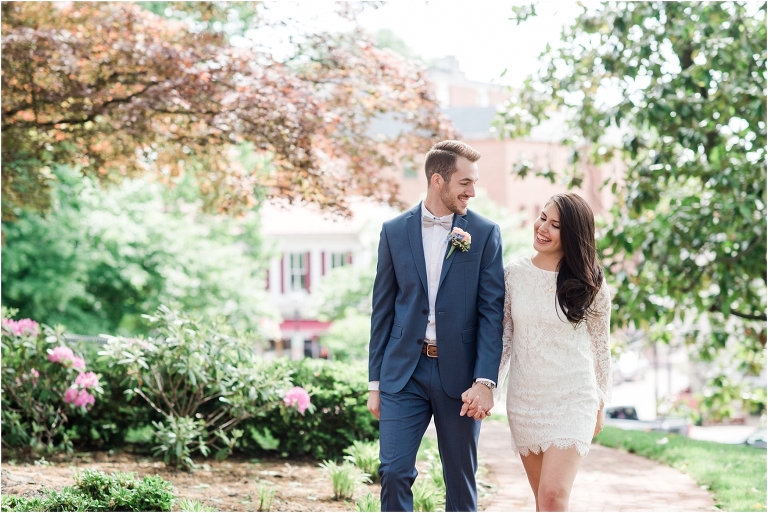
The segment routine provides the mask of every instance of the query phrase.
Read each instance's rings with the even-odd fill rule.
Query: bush
[[[370,475],[373,482],[378,482],[380,477],[378,471],[380,464],[380,445],[378,440],[374,442],[367,442],[355,441],[353,445],[344,450],[347,455],[343,458],[347,461],[358,467],[364,472]]]
[[[375,497],[369,491],[369,493],[357,501],[356,501],[355,505],[356,511],[361,512],[381,512],[381,502],[379,497]]]
[[[2,308],[2,352],[2,446],[17,448],[34,453],[72,450],[71,434],[67,430],[69,416],[87,415],[102,391],[98,374],[86,371],[86,361],[64,344],[63,327],[51,328],[28,319],[15,321],[10,318],[16,312]]]
[[[136,479],[135,475],[118,472],[108,475],[100,471],[92,470],[85,470],[75,477],[75,487],[65,487],[61,492],[48,491],[44,497],[29,498],[3,495],[0,508],[4,511],[171,511],[175,499],[172,489],[172,484],[158,476],[146,476],[140,480]]]
[[[146,340],[118,337],[111,338],[100,353],[109,366],[123,372],[128,379],[127,396],[140,396],[163,418],[153,423],[156,441],[155,454],[162,455],[167,464],[185,467],[193,466],[191,456],[195,451],[205,456],[214,448],[218,457],[227,457],[244,432],[236,427],[243,421],[279,404],[284,415],[288,419],[287,406],[280,400],[291,386],[288,372],[259,358],[253,350],[253,343],[232,331],[222,317],[209,322],[185,316],[162,305],[155,316],[145,316],[154,324],[160,336]]]
[[[128,378],[123,369],[118,367],[112,367],[97,354],[103,348],[99,343],[80,341],[70,341],[69,345],[89,362],[89,368],[101,376],[100,382],[104,393],[92,408],[87,416],[80,416],[70,429],[70,435],[75,445],[89,449],[104,450],[122,447],[126,444],[139,444],[139,449],[148,453],[152,442],[152,421],[160,421],[164,418],[139,396],[127,397],[125,393],[126,383]]]
[[[445,492],[436,486],[431,479],[424,479],[416,482],[412,488],[413,496],[413,510],[426,512],[443,511],[445,500]]]
[[[349,462],[345,462],[340,466],[334,462],[325,460],[320,466],[328,476],[332,484],[334,499],[338,500],[351,499],[359,486],[370,482],[370,476]]]
[[[378,440],[378,422],[367,409],[367,365],[363,362],[339,362],[310,359],[295,361],[280,359],[272,364],[278,375],[291,375],[294,383],[308,390],[311,395],[314,412],[310,416],[286,415],[285,410],[266,411],[257,417],[246,421],[244,430],[251,435],[242,439],[242,447],[262,453],[275,450],[286,456],[311,456],[320,460],[341,458],[344,450],[356,441]]]

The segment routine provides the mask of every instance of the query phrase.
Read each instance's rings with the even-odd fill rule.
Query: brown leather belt
[[[425,342],[422,347],[422,352],[420,353],[425,354],[429,357],[433,358],[437,358],[438,354],[437,345],[428,343]]]

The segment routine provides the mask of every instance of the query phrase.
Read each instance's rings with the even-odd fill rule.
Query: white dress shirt
[[[422,225],[422,238],[426,268],[427,273],[428,291],[429,311],[428,322],[425,335],[425,340],[436,341],[436,326],[435,303],[445,254],[447,249],[449,230],[438,224],[432,226],[427,228]],[[431,214],[422,201],[422,217],[430,217],[442,221],[449,220],[453,222],[453,213],[439,218]]]

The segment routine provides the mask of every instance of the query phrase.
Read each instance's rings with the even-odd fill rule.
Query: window
[[[331,253],[330,268],[332,269],[346,265],[351,264],[352,260],[351,253]]]
[[[290,290],[293,291],[308,290],[308,259],[306,253],[291,253],[289,256]]]

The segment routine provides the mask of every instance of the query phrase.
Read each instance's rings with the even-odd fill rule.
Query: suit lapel
[[[415,263],[417,271],[426,294],[428,294],[427,276],[424,251],[423,246],[421,224],[422,226],[420,211],[421,213],[421,202],[415,208],[411,210],[411,216],[406,219],[406,224],[410,246]]]
[[[446,260],[444,260],[441,272],[438,288],[438,291],[453,261],[457,251],[461,251],[459,249],[455,249],[451,257]],[[453,227],[457,227],[465,231],[466,231],[467,221],[465,216],[454,215],[454,220]],[[445,258],[450,250],[450,248],[453,246],[449,243],[447,247],[446,252],[443,258]]]

